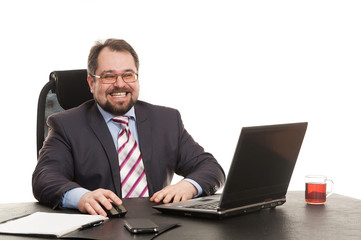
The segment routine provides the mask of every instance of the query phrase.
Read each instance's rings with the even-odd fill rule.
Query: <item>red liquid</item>
[[[306,187],[305,198],[306,202],[313,204],[320,204],[325,202],[326,200],[326,183],[306,183]]]

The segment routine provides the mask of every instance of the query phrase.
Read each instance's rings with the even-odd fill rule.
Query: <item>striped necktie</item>
[[[149,197],[148,189],[144,167],[139,147],[134,137],[131,133],[128,127],[129,117],[124,116],[120,116],[112,119],[115,122],[120,124],[122,128],[119,134],[118,139],[118,155],[120,167],[120,171],[122,194],[123,198],[145,197]]]

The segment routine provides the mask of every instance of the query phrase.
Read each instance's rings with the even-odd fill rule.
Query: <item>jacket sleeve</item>
[[[222,168],[212,154],[205,152],[203,148],[196,142],[186,130],[182,122],[181,117],[177,110],[178,118],[179,144],[179,149],[178,162],[176,172],[178,174],[191,179],[195,181],[202,187],[203,191],[203,195],[210,195],[215,193],[218,189],[224,185],[225,180],[225,176],[224,172]]]
[[[73,181],[74,165],[71,152],[70,145],[63,127],[60,121],[52,116],[48,118],[48,123],[50,130],[47,138],[42,149],[40,151],[37,165],[33,173],[32,179],[33,193],[35,198],[40,202],[51,207],[56,208],[60,206],[64,193],[69,190],[81,186]]]

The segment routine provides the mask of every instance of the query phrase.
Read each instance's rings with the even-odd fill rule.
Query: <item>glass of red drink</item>
[[[325,176],[321,175],[307,175],[305,181],[306,182],[305,199],[308,204],[322,204],[326,202],[326,198],[330,196],[332,194],[333,190],[333,181]],[[328,192],[327,190],[328,186],[330,186]]]

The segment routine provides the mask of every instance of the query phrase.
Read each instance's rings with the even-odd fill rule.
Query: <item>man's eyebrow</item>
[[[131,72],[135,73],[136,72],[132,69],[126,69],[122,72]]]
[[[102,72],[101,71],[101,75],[107,73],[118,73],[116,71],[112,70],[106,70]],[[127,72],[131,72],[136,73],[133,69],[126,69],[121,72],[122,73]]]
[[[108,73],[114,73],[114,71],[112,70],[106,70],[102,72],[101,73],[101,74]]]

